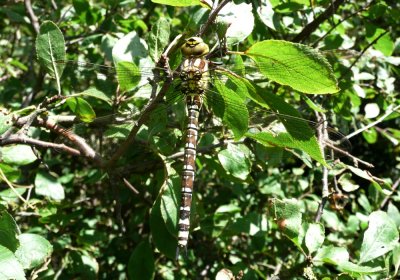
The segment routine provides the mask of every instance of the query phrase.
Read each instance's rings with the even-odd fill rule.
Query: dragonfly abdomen
[[[196,167],[195,163],[196,157],[196,152],[198,133],[198,121],[200,109],[202,105],[202,96],[208,87],[209,79],[209,63],[203,56],[208,53],[208,47],[200,38],[194,37],[187,40],[182,48],[182,52],[185,58],[180,68],[181,90],[186,97],[188,120],[184,153],[184,157],[181,187],[181,202],[179,214],[178,229],[178,245],[176,258],[178,258],[180,249],[186,250],[189,236],[192,199]]]
[[[190,223],[190,214],[196,166],[195,164],[198,133],[198,122],[199,112],[202,102],[200,94],[195,96],[187,96],[187,100],[188,120],[184,153],[184,157],[181,187],[181,201],[178,226],[178,248],[186,249],[189,235]]]

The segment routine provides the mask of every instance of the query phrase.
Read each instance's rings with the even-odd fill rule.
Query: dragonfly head
[[[207,44],[199,37],[191,37],[185,40],[187,41],[182,45],[181,50],[184,57],[201,57],[209,53],[209,48]]]

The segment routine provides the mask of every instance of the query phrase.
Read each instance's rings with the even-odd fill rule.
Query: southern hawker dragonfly
[[[263,145],[278,146],[293,150],[303,151],[314,159],[325,165],[324,155],[321,145],[325,147],[335,147],[328,138],[316,137],[317,123],[304,120],[295,109],[286,103],[275,94],[267,91],[248,80],[241,59],[235,68],[229,69],[224,68],[208,59],[209,53],[209,46],[199,37],[190,37],[182,46],[183,61],[177,69],[166,74],[170,84],[165,93],[164,105],[153,110],[152,114],[159,114],[167,111],[175,104],[181,102],[186,103],[187,113],[186,139],[183,157],[183,168],[181,182],[181,203],[179,209],[177,257],[180,250],[186,250],[189,236],[192,196],[196,170],[197,141],[199,136],[198,118],[202,107],[212,110],[222,123],[230,128],[233,133],[233,138],[238,140],[244,137],[254,140]],[[268,78],[281,84],[288,85],[301,92],[326,94],[337,91],[336,81],[326,60],[309,48],[301,45],[278,41],[265,41],[254,45],[246,52],[236,54],[246,55],[255,61],[255,68]],[[137,67],[132,64],[119,64],[120,68],[116,70],[111,67],[98,66],[67,61],[57,61],[58,65],[74,65],[81,69],[88,67],[100,70],[108,74],[117,74],[120,85],[128,83],[130,87],[122,86],[124,90],[131,89],[132,85],[141,87],[140,80],[152,76],[154,69],[162,73],[165,68],[153,68]],[[75,99],[74,108],[78,108],[79,102],[75,98],[87,95],[96,96],[89,91],[79,94],[72,94],[68,99]],[[278,55],[269,49],[282,49],[282,53]],[[249,130],[249,119],[256,119],[251,125]],[[163,80],[152,80],[153,85]],[[280,121],[283,126],[276,126],[276,121]],[[123,101],[133,100],[135,95]],[[114,103],[118,104],[121,100],[114,99]],[[260,111],[263,116],[258,118]],[[250,118],[249,107],[252,113]],[[253,77],[260,78],[257,74]]]

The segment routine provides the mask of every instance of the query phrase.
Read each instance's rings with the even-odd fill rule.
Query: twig
[[[213,10],[211,12],[206,23],[202,26],[200,30],[197,34],[197,36],[202,37],[207,30],[211,24],[213,24],[218,14],[224,6],[228,4],[231,0],[224,0]]]
[[[90,159],[94,160],[99,166],[103,166],[103,161],[100,155],[98,155],[94,149],[89,145],[86,142],[83,138],[68,130],[62,127],[55,123],[45,119],[38,118],[36,122],[37,122],[38,125],[45,127],[58,134],[62,136],[70,141],[74,143],[81,153],[81,154]]]
[[[317,222],[319,222],[322,216],[323,212],[323,210],[328,199],[330,194],[329,192],[328,179],[328,168],[325,166],[323,166],[322,187],[322,195],[320,204],[316,213],[315,220]],[[323,113],[317,113],[317,121],[322,124],[318,126],[317,132],[318,134],[318,141],[322,151],[323,152],[325,151],[326,139],[328,138],[326,115]]]
[[[386,30],[386,31],[382,33],[370,43],[363,49],[359,55],[353,62],[346,70],[338,79],[339,81],[343,79],[350,71],[352,67],[356,64],[368,49],[373,45],[383,36],[389,32],[389,30]]]
[[[48,269],[48,265],[49,265],[52,259],[50,256],[47,261],[39,268],[37,270],[33,270],[31,274],[31,278],[30,279],[34,280],[38,278],[39,276],[38,274],[41,272],[46,271]]]
[[[383,121],[384,121],[384,119],[394,112],[400,108],[400,105],[397,105],[397,106],[390,110],[390,109],[385,112],[387,113],[384,114],[375,121],[369,124],[368,125],[357,130],[352,133],[351,133],[344,138],[349,139],[362,132],[369,129],[370,128]]]
[[[380,206],[380,209],[383,209],[391,197],[399,186],[400,184],[400,178],[398,178],[392,186],[391,193],[387,196],[385,198],[382,202]]]
[[[65,144],[57,144],[34,139],[28,137],[23,134],[11,135],[1,140],[0,144],[4,145],[14,143],[19,143],[32,144],[39,147],[52,148],[60,149],[72,155],[79,156],[84,156],[89,159],[93,160],[97,165],[101,167],[104,163],[102,157],[96,153],[96,152],[91,146],[86,143],[84,139],[69,130],[62,127],[56,123],[47,119],[37,118],[34,123],[35,125],[47,128],[57,134],[62,136],[72,142],[79,150],[66,146]],[[18,126],[23,126],[30,118],[30,116],[26,116],[18,119],[15,124]]]
[[[29,208],[33,209],[35,208],[31,205],[30,205],[29,201],[28,201],[21,196],[16,190],[13,186],[11,182],[8,180],[3,171],[1,167],[0,169],[0,177],[10,188],[16,195],[19,199],[25,203]]]
[[[26,0],[24,1],[25,7],[26,9],[32,25],[35,32],[37,34],[39,33],[40,27],[38,21],[38,19],[34,13],[32,7],[31,0]]]
[[[32,145],[36,147],[49,148],[60,150],[61,150],[69,154],[76,156],[82,156],[82,153],[78,150],[65,145],[66,144],[58,144],[35,139],[26,136],[21,134],[16,134],[0,140],[0,146],[3,146],[13,144],[25,144]]]
[[[355,163],[361,163],[366,166],[373,169],[374,165],[370,163],[360,159],[354,156],[348,152],[343,150],[328,142],[324,143],[330,148],[336,152],[343,154],[343,155],[348,157],[352,159],[356,166],[357,164]]]
[[[316,47],[317,44],[327,36],[338,26],[352,17],[359,14],[361,12],[365,10],[371,6],[371,4],[375,2],[375,0],[373,0],[360,9],[355,12],[348,15],[341,19],[335,24],[322,36],[317,39],[312,45],[314,47]]]
[[[328,19],[331,15],[335,13],[339,6],[342,5],[345,0],[337,0],[331,4],[326,10],[310,23],[306,26],[304,28],[298,35],[296,35],[292,42],[300,42],[309,37],[311,33],[315,31],[321,23]]]
[[[131,184],[130,183],[126,178],[123,178],[123,181],[127,187],[133,191],[136,195],[139,194],[139,191]]]

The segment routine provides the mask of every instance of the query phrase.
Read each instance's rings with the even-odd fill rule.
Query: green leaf
[[[118,62],[133,62],[138,69],[143,68],[147,69],[154,68],[154,63],[148,55],[148,48],[147,43],[144,39],[140,38],[138,34],[134,30],[117,41],[113,47],[112,51],[112,55],[115,67],[118,67]],[[148,79],[153,77],[151,73],[146,73],[146,75],[141,75],[141,77],[139,85],[144,85],[148,83]],[[124,78],[127,78],[127,84],[131,85],[134,78],[121,75],[118,78],[119,83],[125,83]],[[134,74],[136,77],[140,76],[140,71],[135,72],[137,73],[132,73],[134,68],[130,68],[130,74]]]
[[[117,73],[117,78],[122,92],[129,91],[133,90],[138,84],[142,78],[137,74],[141,72],[140,71],[138,67],[133,63],[131,62],[124,61],[122,62],[118,62],[116,67]]]
[[[201,1],[199,0],[150,0],[154,3],[162,4],[167,5],[176,6],[181,7],[186,6],[201,5]]]
[[[9,249],[0,245],[0,279],[9,280],[7,279],[21,280],[25,280],[25,274],[23,268],[14,255]]]
[[[78,97],[71,97],[66,100],[67,105],[70,107],[71,111],[72,111],[78,116],[81,121],[90,123],[91,122],[96,118],[96,114],[91,106],[87,101],[82,98]]]
[[[57,200],[63,200],[65,197],[64,189],[62,185],[58,182],[57,178],[48,173],[40,172],[36,174],[34,185],[35,183],[35,191],[37,195],[39,195],[47,197],[50,199]]]
[[[108,128],[105,132],[104,136],[108,138],[114,138],[125,139],[129,134],[134,124],[133,121],[132,123],[128,123],[119,125],[112,125],[108,126]]]
[[[0,114],[0,136],[4,133],[9,129],[12,127],[12,115],[3,115],[1,112]]]
[[[350,169],[351,172],[358,176],[371,182],[375,182],[374,178],[367,172],[361,169],[354,167],[350,165],[347,165],[347,168]]]
[[[103,92],[94,87],[91,87],[85,91],[72,95],[77,97],[80,96],[87,96],[94,97],[94,98],[102,100],[111,105],[112,105],[112,99]]]
[[[344,173],[339,177],[338,182],[342,187],[344,191],[349,192],[355,191],[355,190],[359,189],[360,186],[356,184],[357,183],[353,180],[352,179],[352,175],[349,173]]]
[[[22,265],[24,269],[31,269],[39,266],[45,262],[45,260],[51,256],[53,248],[49,241],[39,235],[35,234],[24,233],[19,236],[20,245],[15,253],[15,254],[19,261]]]
[[[252,10],[252,5],[245,3],[241,3],[237,5],[231,2],[224,6],[222,10],[218,14],[218,21],[225,23],[228,27],[226,34],[226,40],[229,45],[238,43],[243,41],[250,35],[253,30],[254,26],[254,16]]]
[[[63,35],[59,29],[56,24],[50,21],[44,21],[40,28],[39,34],[36,39],[36,51],[39,62],[47,71],[47,72],[51,77],[56,79],[58,86],[59,93],[61,93],[60,80],[65,65],[61,64],[57,64],[56,61],[65,60],[65,44]]]
[[[369,225],[367,230],[365,231],[360,253],[360,258],[359,263],[364,263],[374,259],[383,255],[392,250],[398,243],[399,238],[399,234],[397,228],[395,224],[388,216],[385,212],[380,211],[376,211],[371,213],[369,217]]]
[[[20,233],[20,231],[15,221],[11,215],[5,210],[1,210],[0,215],[0,245],[5,247],[12,251],[13,253],[18,248],[19,244],[18,236]]]
[[[245,181],[250,172],[251,168],[251,162],[249,158],[249,151],[247,147],[243,145],[235,145],[228,142],[227,148],[218,153],[218,158],[221,164],[226,171],[233,176],[237,178]]]
[[[180,204],[180,178],[177,174],[173,175],[169,173],[170,174],[165,185],[163,187],[163,192],[161,198],[161,203],[160,207],[162,217],[167,228],[172,235],[176,235],[176,229],[178,221],[178,215]]]
[[[161,56],[165,47],[167,46],[169,42],[170,32],[170,23],[168,19],[163,17],[161,17],[153,26],[150,33],[149,34],[148,38],[149,50],[150,55],[154,62],[157,62]]]
[[[31,147],[27,145],[11,145],[13,146],[2,147],[1,149],[2,159],[5,163],[18,165],[20,166],[29,164],[33,162],[38,159],[37,158],[36,156],[33,152]]]
[[[305,239],[305,244],[308,249],[310,254],[318,250],[322,245],[324,241],[325,237],[325,230],[323,225],[319,223],[312,223],[314,224],[309,224],[306,232]]]
[[[379,272],[384,271],[385,269],[378,266],[374,267],[364,266],[359,265],[349,262],[343,262],[339,264],[338,269],[338,270],[349,273],[349,275],[355,277],[359,277],[362,275],[366,275],[375,274]]]
[[[248,82],[244,82],[248,90],[248,97],[255,102],[264,108],[271,109],[275,112],[281,114],[276,116],[281,122],[289,134],[285,133],[280,130],[271,133],[267,132],[262,132],[257,134],[247,133],[246,136],[252,138],[254,137],[256,141],[268,147],[272,145],[281,147],[299,149],[306,153],[314,159],[326,166],[326,163],[322,153],[317,139],[314,134],[314,132],[310,127],[308,122],[301,117],[297,110],[287,103],[280,97],[268,91]],[[289,117],[285,117],[286,114]]]
[[[313,259],[313,264],[318,264],[319,262],[332,264],[335,265],[342,263],[348,262],[349,260],[349,254],[345,248],[339,247],[335,247],[331,245],[329,246],[324,246],[319,249]]]
[[[171,234],[166,225],[162,216],[161,207],[162,193],[160,193],[157,198],[151,210],[150,217],[150,227],[154,243],[158,250],[160,250],[163,254],[172,259],[176,258],[175,257],[177,245],[177,240],[175,236]]]
[[[90,10],[89,2],[86,0],[73,0],[73,5],[74,9],[78,15],[86,12]]]
[[[21,170],[16,166],[8,164],[2,163],[0,163],[0,172],[4,173],[5,177],[11,182],[16,181],[20,178],[21,174]],[[28,189],[26,188],[19,188],[19,189],[22,193],[26,191]],[[16,190],[18,190],[17,188]]]
[[[384,35],[373,45],[376,50],[380,51],[383,55],[387,56],[391,56],[395,48],[395,45],[390,36],[390,32],[388,32]],[[372,24],[366,24],[366,28],[367,34],[366,38],[369,43],[373,42],[376,38],[386,31],[385,29],[379,28],[376,26]]]
[[[395,271],[393,275],[397,275],[398,271],[399,271],[400,263],[400,244],[397,244],[395,248],[393,250],[393,264],[395,268]]]
[[[241,211],[241,208],[235,205],[229,204],[227,205],[223,205],[219,206],[215,213],[236,213]]]
[[[264,216],[253,212],[252,212],[241,218],[238,218],[236,221],[229,225],[226,231],[231,231],[235,234],[239,234],[244,233],[251,235],[249,236],[253,236],[257,235],[261,231],[267,231],[268,229],[268,223]],[[242,208],[238,207],[239,208],[238,212],[240,212]]]
[[[272,204],[272,208],[274,217],[277,221],[279,227],[288,238],[292,240],[296,241],[299,236],[301,230],[302,218],[302,214],[298,202],[295,200],[291,200],[287,199],[283,200],[273,199]]]
[[[398,208],[394,205],[392,204],[394,203],[389,203],[387,209],[387,213],[389,217],[393,220],[398,228],[400,228],[400,212]]]
[[[244,135],[248,128],[249,113],[244,101],[244,96],[247,95],[247,90],[245,85],[238,79],[234,77],[230,76],[228,81],[224,85],[220,80],[216,79],[213,84],[220,94],[208,95],[216,100],[210,100],[204,99],[208,106],[213,105],[213,110],[216,115],[222,119],[224,124],[228,126],[232,131],[234,133],[235,139],[240,139]],[[224,100],[217,100],[222,98]]]
[[[317,143],[315,143],[313,139],[309,142],[305,141],[300,141],[294,138],[288,133],[279,133],[277,136],[275,133],[265,132],[258,133],[246,133],[245,135],[250,138],[255,140],[259,143],[268,147],[272,145],[275,146],[290,148],[302,150],[312,157],[315,160],[322,164],[326,165],[324,158],[322,156],[321,151]]]
[[[128,265],[128,274],[130,279],[140,279],[147,280],[154,279],[155,271],[154,261],[154,257],[152,249],[149,243],[145,241],[143,241],[136,246],[130,257]]]
[[[338,92],[337,82],[330,65],[326,59],[316,50],[304,45],[285,41],[273,40],[259,42],[251,46],[244,54],[251,57],[257,64],[262,74],[271,80],[283,85],[288,85],[294,89],[304,93],[321,94],[333,93]]]

